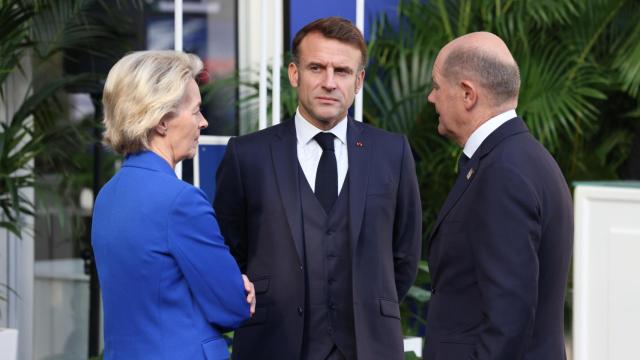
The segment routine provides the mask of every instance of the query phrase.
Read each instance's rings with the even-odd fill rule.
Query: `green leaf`
[[[421,358],[417,356],[415,352],[411,351],[409,352],[405,352],[404,357],[405,360],[417,360],[421,359]]]
[[[9,231],[15,235],[16,237],[21,238],[22,236],[21,231],[17,224],[11,221],[0,221],[0,228],[3,228]]]
[[[412,286],[409,290],[407,294],[407,296],[416,300],[419,302],[423,303],[428,301],[431,297],[431,292],[422,288],[416,286]]]

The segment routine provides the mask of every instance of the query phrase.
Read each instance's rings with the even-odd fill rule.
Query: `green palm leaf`
[[[65,154],[65,148],[57,148],[54,144],[60,140],[81,144],[82,139],[68,120],[67,105],[60,100],[61,91],[73,86],[89,89],[101,86],[99,77],[89,74],[69,76],[53,72],[47,67],[53,59],[62,55],[62,51],[95,48],[96,39],[115,39],[113,32],[86,16],[88,8],[97,2],[89,0],[60,0],[56,1],[34,0],[7,0],[0,2],[0,83],[0,89],[6,89],[5,83],[11,73],[23,73],[27,79],[33,78],[14,112],[3,113],[6,117],[0,119],[0,207],[6,220],[0,226],[20,235],[23,215],[34,215],[34,205],[25,195],[22,189],[38,187],[33,165],[36,158],[47,164],[54,154]],[[29,69],[22,69],[21,65],[26,56]],[[105,50],[99,49],[93,53],[108,54]],[[4,93],[0,93],[3,102],[7,100]],[[102,46],[106,49],[112,46]]]

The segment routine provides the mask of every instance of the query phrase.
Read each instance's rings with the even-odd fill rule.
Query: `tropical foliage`
[[[65,96],[67,90],[82,89],[87,92],[101,89],[99,77],[89,73],[69,75],[61,72],[63,60],[70,63],[78,60],[69,55],[84,51],[96,56],[108,57],[113,51],[120,50],[117,46],[97,46],[115,38],[113,28],[104,19],[94,19],[91,9],[101,5],[100,1],[80,0],[47,1],[43,0],[0,0],[0,97],[4,110],[0,117],[0,197],[1,219],[0,226],[21,237],[23,230],[22,223],[24,215],[34,215],[36,205],[25,195],[23,188],[42,188],[34,165],[37,161],[40,169],[55,169],[56,173],[66,170],[59,162],[71,162],[77,153],[70,149],[82,149],[91,139],[85,135],[87,131],[70,120],[71,107]],[[50,191],[47,199],[55,199],[54,192]],[[86,170],[91,172],[91,165]]]
[[[60,95],[66,89],[73,87],[91,88],[99,85],[97,79],[89,74],[73,75],[62,75],[59,70],[63,53],[70,50],[92,48],[88,45],[98,39],[113,38],[112,31],[104,26],[91,23],[86,10],[95,2],[84,0],[64,0],[56,1],[34,0],[0,0],[0,109],[0,211],[0,227],[20,237],[31,228],[23,226],[25,215],[33,216],[36,212],[36,205],[24,190],[29,188],[43,190],[48,199],[62,200],[53,189],[42,186],[35,167],[36,161],[45,166],[52,164],[53,159],[68,159],[67,155],[73,154],[72,149],[87,143],[78,126],[71,123],[68,117],[68,106]],[[6,301],[6,295],[12,294],[19,299],[20,295],[5,283],[0,283],[0,301]]]

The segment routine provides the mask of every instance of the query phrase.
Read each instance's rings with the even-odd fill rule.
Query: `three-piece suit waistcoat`
[[[351,252],[349,238],[348,201],[349,175],[345,180],[342,190],[328,215],[311,189],[301,169],[299,173],[301,207],[303,224],[306,271],[305,275],[307,283],[305,297],[306,308],[303,341],[303,359],[325,359],[334,345],[349,359],[356,359],[353,311],[351,269]]]

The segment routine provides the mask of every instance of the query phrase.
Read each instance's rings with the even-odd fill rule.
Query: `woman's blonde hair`
[[[162,51],[152,50],[134,52],[125,56],[114,65],[108,74],[104,88],[102,101],[103,105],[105,131],[103,137],[103,143],[122,155],[139,152],[149,147],[149,134],[161,120],[170,113],[176,112],[186,91],[189,80],[194,79],[203,69],[203,62],[195,55],[174,51]]]

